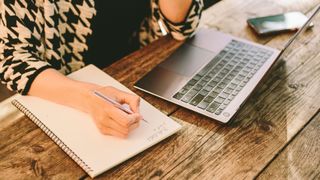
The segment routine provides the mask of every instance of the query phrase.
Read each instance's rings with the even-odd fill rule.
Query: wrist
[[[71,105],[69,106],[73,106],[73,107],[82,111],[88,113],[92,110],[90,110],[91,106],[90,103],[92,100],[93,95],[93,91],[100,88],[100,86],[95,84],[78,81],[76,81],[72,88],[68,91],[70,91],[72,95],[70,97],[72,98],[70,99]]]

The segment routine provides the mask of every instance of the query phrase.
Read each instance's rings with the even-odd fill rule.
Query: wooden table
[[[315,27],[304,35],[295,45],[295,50],[291,52],[289,57],[278,63],[267,76],[241,109],[239,114],[229,124],[222,124],[200,115],[137,90],[132,87],[135,82],[167,57],[182,44],[168,37],[163,38],[140,50],[126,57],[104,70],[182,125],[182,130],[176,134],[98,177],[102,179],[161,179],[250,179],[254,178],[263,179],[320,179],[320,95],[320,17],[317,16]],[[0,104],[0,179],[40,179],[44,178],[65,179],[86,179],[90,177],[61,150],[35,125],[13,107],[8,99]],[[316,5],[320,4],[320,0],[224,0],[204,12],[201,27],[212,28],[276,48],[281,49],[292,34],[288,33],[276,36],[259,38],[247,27],[245,20],[249,17],[286,12],[292,10],[298,10],[308,14]]]

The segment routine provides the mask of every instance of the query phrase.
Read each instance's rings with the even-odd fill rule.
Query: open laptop
[[[293,41],[307,29],[312,19],[320,10],[320,5],[308,20],[298,32],[291,38],[282,51],[258,44],[213,30],[204,29],[200,29],[195,36],[183,45],[167,59],[156,67],[150,72],[136,83],[135,87],[141,90],[179,105],[224,123],[228,122],[238,110],[274,63],[292,45]]]

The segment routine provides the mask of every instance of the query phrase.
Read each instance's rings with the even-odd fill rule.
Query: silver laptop
[[[299,31],[290,40],[282,51],[258,44],[213,30],[204,29],[200,29],[195,36],[183,45],[166,60],[157,66],[150,72],[136,83],[135,87],[141,90],[161,98],[214,119],[221,122],[226,123],[232,118],[276,60],[290,47],[292,43],[309,25],[313,17],[319,12],[320,5],[313,14]]]

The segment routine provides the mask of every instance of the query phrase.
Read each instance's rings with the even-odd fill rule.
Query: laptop
[[[151,71],[136,83],[134,87],[141,90],[186,108],[216,120],[225,123],[230,121],[261,80],[277,59],[280,59],[285,52],[292,46],[294,40],[306,30],[312,19],[320,10],[320,5],[299,31],[298,30],[281,51],[213,30],[205,29],[200,29],[193,38],[190,39],[180,47],[167,59],[158,65]]]

